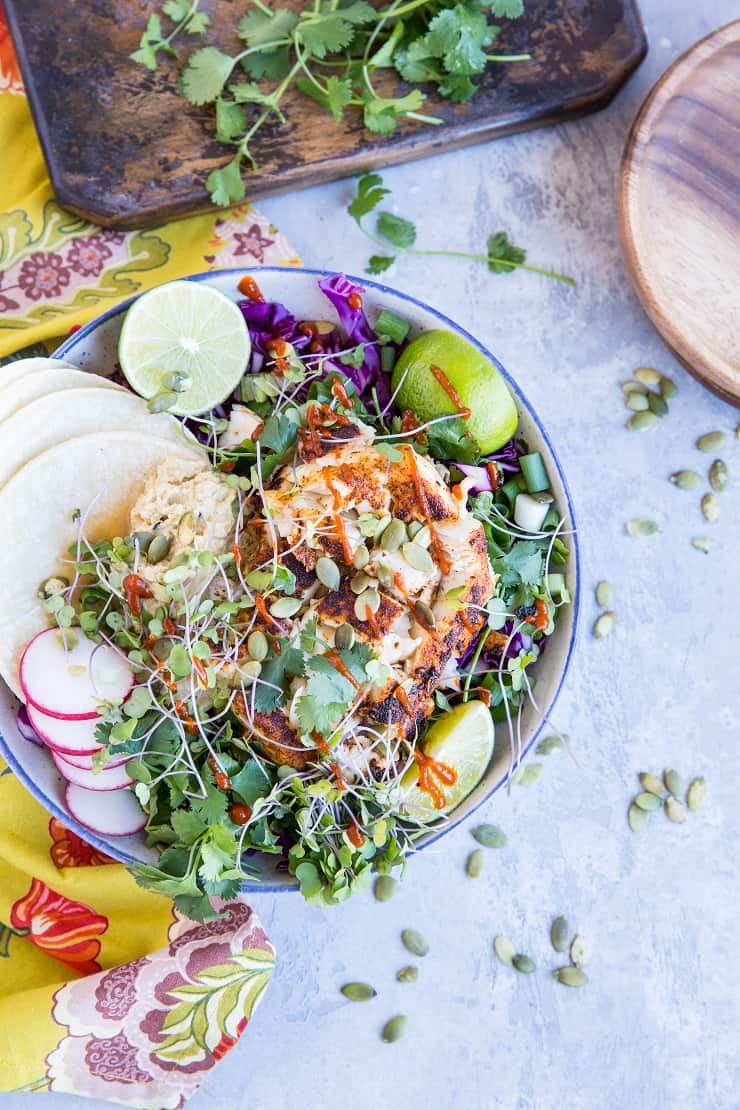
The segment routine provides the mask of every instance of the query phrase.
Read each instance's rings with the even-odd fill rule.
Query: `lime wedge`
[[[418,788],[419,770],[417,765],[412,766],[403,777],[401,787],[404,792],[404,806],[412,817],[422,820],[431,820],[445,815],[458,806],[481,780],[491,759],[494,745],[494,725],[490,712],[481,701],[472,700],[457,706],[434,722],[429,729],[422,745],[423,754],[451,768],[457,776],[453,785],[447,785],[435,777],[435,783],[442,791],[446,802],[442,808],[436,808],[430,794]]]
[[[422,422],[457,411],[454,401],[431,370],[433,366],[439,369],[456,392],[462,405],[471,411],[465,424],[483,454],[487,454],[496,450],[510,440],[517,428],[518,416],[515,402],[500,372],[476,347],[454,333],[439,328],[421,334],[408,345],[398,359],[392,375],[392,390],[398,389],[397,404],[401,409],[410,408]]]
[[[185,281],[175,281],[150,290],[137,299],[126,314],[119,341],[119,359],[123,372],[134,390],[147,399],[161,393],[173,392],[176,398],[168,407],[171,412],[181,415],[192,415],[206,412],[226,399],[237,386],[246,369],[251,347],[249,332],[239,307],[222,293],[205,284]]]

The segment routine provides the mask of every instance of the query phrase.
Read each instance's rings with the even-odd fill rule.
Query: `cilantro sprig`
[[[394,247],[393,253],[375,254],[369,258],[366,272],[375,275],[383,273],[393,265],[401,255],[440,256],[460,258],[486,263],[491,274],[504,274],[520,269],[554,279],[572,287],[576,286],[575,280],[563,274],[526,263],[527,250],[511,243],[506,232],[501,230],[489,235],[486,242],[486,254],[479,254],[443,249],[420,249],[416,247],[417,229],[412,221],[383,209],[376,211],[384,198],[390,195],[390,190],[385,187],[381,175],[369,172],[358,179],[355,195],[347,206],[347,211],[365,235],[388,251]],[[365,218],[375,212],[375,230],[368,228]]]
[[[232,56],[209,44],[191,52],[179,76],[179,88],[186,100],[195,105],[213,104],[216,139],[234,149],[232,160],[209,175],[206,183],[213,203],[222,206],[238,203],[245,195],[244,170],[258,168],[254,141],[268,122],[286,123],[281,103],[291,87],[322,106],[338,124],[349,109],[361,112],[365,128],[378,136],[390,135],[402,120],[438,126],[443,120],[422,111],[429,89],[455,104],[469,100],[477,92],[479,80],[490,64],[528,60],[529,54],[496,54],[490,50],[501,29],[489,19],[517,19],[523,12],[523,0],[395,0],[377,9],[365,0],[316,0],[300,11],[253,0],[253,8],[240,19],[237,32],[245,47]],[[206,33],[210,18],[199,10],[200,0],[166,0],[159,12],[151,15],[132,59],[155,71],[161,55],[179,57],[173,42],[181,36]],[[398,95],[384,96],[373,81],[378,71],[390,69],[411,87]],[[173,24],[167,34],[163,29],[163,19]]]

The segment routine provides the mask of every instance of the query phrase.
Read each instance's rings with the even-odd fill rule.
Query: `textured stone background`
[[[580,646],[555,719],[573,738],[573,756],[552,755],[537,786],[498,795],[482,814],[506,827],[510,847],[489,857],[484,878],[467,880],[462,867],[472,841],[465,825],[415,861],[394,901],[378,906],[369,895],[329,914],[305,906],[297,895],[255,897],[254,903],[279,951],[280,965],[253,1027],[191,1102],[192,1110],[399,1110],[415,1106],[430,1110],[727,1110],[740,1106],[740,1068],[737,1057],[740,987],[737,959],[740,747],[737,558],[740,441],[725,450],[735,483],[723,498],[721,522],[705,526],[694,495],[675,490],[665,479],[675,468],[708,463],[692,446],[698,433],[735,426],[740,414],[699,387],[671,358],[636,303],[619,253],[614,214],[615,177],[627,131],[645,94],[665,67],[692,42],[737,14],[736,0],[642,0],[651,46],[647,60],[610,109],[582,121],[391,170],[385,175],[399,212],[417,219],[420,244],[482,250],[487,232],[503,227],[530,250],[530,259],[576,276],[577,292],[528,274],[495,278],[474,264],[412,258],[397,266],[388,281],[443,309],[492,347],[522,384],[554,439],[574,494],[584,559],[584,612]],[[340,182],[264,205],[310,264],[361,272],[370,248],[343,213],[351,185]],[[639,770],[668,766],[709,779],[712,805],[679,828],[658,815],[639,838],[626,827],[626,810]],[[618,383],[644,362],[673,374],[680,388],[668,418],[650,435],[626,433]],[[570,991],[552,981],[548,929],[552,914],[566,913],[592,945],[588,988]],[[416,986],[398,986],[393,973],[407,961],[398,934],[405,926],[421,927],[433,945]],[[596,644],[588,631],[596,612],[591,587],[602,576],[614,583],[620,625],[613,638]],[[490,944],[501,931],[539,962],[538,974],[526,978],[496,964]],[[345,1004],[337,987],[355,977],[373,982],[381,995],[369,1005]],[[662,534],[639,542],[624,536],[623,521],[642,513],[660,520]],[[383,1020],[401,1010],[410,1016],[407,1040],[388,1047],[378,1040]],[[716,543],[709,557],[692,550],[688,538],[711,531]],[[4,1110],[37,1108],[38,1096],[5,1096]],[[55,1095],[57,1110],[82,1110],[89,1102]]]

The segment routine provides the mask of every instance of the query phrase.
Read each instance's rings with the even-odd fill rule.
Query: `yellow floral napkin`
[[[275,955],[256,916],[244,902],[230,903],[220,920],[204,927],[177,914],[167,900],[138,888],[124,867],[109,860],[43,810],[0,759],[0,1090],[60,1090],[153,1110],[179,1109],[243,1032],[269,980]],[[122,298],[183,274],[240,265],[299,264],[288,243],[268,221],[248,205],[223,215],[216,213],[132,233],[100,229],[64,211],[55,203],[29,112],[0,1],[0,146],[6,171],[0,174],[0,361],[26,354],[47,354],[67,334]]]

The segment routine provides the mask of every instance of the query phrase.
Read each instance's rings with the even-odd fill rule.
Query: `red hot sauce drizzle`
[[[431,365],[430,368],[432,374],[448,396],[459,415],[464,419],[468,419],[471,415],[470,411],[462,402],[455,388],[441,369],[441,368],[435,365]]]
[[[406,454],[412,476],[417,501],[421,512],[428,525],[431,537],[431,549],[433,558],[443,575],[449,574],[451,567],[450,561],[443,551],[429,508],[426,493],[418,468],[415,451],[410,445],[404,444],[402,448]]]
[[[435,809],[442,809],[448,804],[440,783],[451,787],[458,780],[457,772],[450,766],[434,759],[417,748],[414,752],[414,757],[419,770],[419,776],[417,784],[419,790],[429,795]]]
[[[259,286],[253,277],[249,275],[245,275],[239,282],[237,287],[240,293],[241,293],[250,300],[257,302],[264,302],[264,297]]]
[[[353,822],[347,830],[347,838],[352,843],[355,848],[360,849],[364,845],[365,839],[357,823]]]

